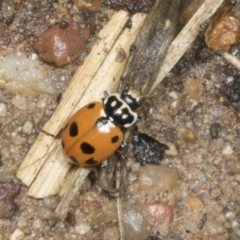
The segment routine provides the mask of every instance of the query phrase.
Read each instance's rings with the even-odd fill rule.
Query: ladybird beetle
[[[123,141],[123,130],[132,126],[137,121],[138,117],[136,110],[140,105],[140,95],[138,91],[134,90],[124,90],[121,95],[120,93],[109,94],[106,90],[104,93],[105,98],[103,98],[102,102],[92,102],[77,111],[69,120],[62,132],[62,147],[64,152],[72,163],[82,166],[93,166],[99,164],[105,160],[117,150]]]

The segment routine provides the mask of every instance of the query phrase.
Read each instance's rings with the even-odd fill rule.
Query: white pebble
[[[168,142],[167,145],[169,148],[169,150],[166,150],[165,153],[166,155],[173,156],[177,156],[178,154],[178,152],[176,148],[175,144]]]
[[[15,228],[15,230],[10,237],[10,240],[19,240],[24,238],[24,234],[21,230],[17,228],[16,230]]]
[[[229,144],[228,144],[223,148],[222,153],[225,155],[231,155],[233,152],[232,146]]]
[[[226,218],[231,219],[235,218],[236,214],[236,212],[232,211],[227,211],[225,214]]]
[[[82,223],[75,226],[75,231],[81,235],[85,235],[86,233],[90,231],[90,229],[91,229],[89,225],[84,223]]]
[[[6,104],[2,103],[0,103],[0,117],[5,117],[7,113],[7,109]]]
[[[33,127],[33,123],[29,121],[26,121],[23,126],[22,131],[27,134],[31,134]]]
[[[46,106],[46,102],[42,100],[41,100],[37,102],[37,107],[40,108],[45,108]]]
[[[32,225],[34,229],[38,229],[42,228],[43,223],[42,220],[38,219],[37,219],[33,221],[33,225]]]
[[[12,100],[12,104],[21,110],[27,110],[27,99],[25,97],[18,95],[16,95]]]

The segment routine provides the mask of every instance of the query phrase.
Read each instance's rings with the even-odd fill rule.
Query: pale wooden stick
[[[62,189],[59,195],[63,197],[62,198],[59,204],[55,210],[56,216],[58,218],[62,220],[64,220],[66,218],[69,207],[70,202],[72,201],[82,185],[85,181],[85,180],[89,173],[91,169],[90,168],[86,168],[76,167],[70,172],[68,180]]]
[[[174,40],[170,46],[168,50],[167,55],[154,83],[150,91],[151,92],[155,91],[154,90],[159,84],[163,79],[170,71],[183,55],[187,49],[188,49],[195,39],[199,31],[200,26],[208,19],[213,15],[218,8],[223,2],[223,0],[206,0],[186,25],[183,29]]]
[[[239,60],[236,56],[232,56],[232,55],[228,53],[226,53],[222,54],[223,57],[234,66],[239,70],[240,70],[240,58]]]
[[[133,16],[132,21],[133,28],[129,29],[125,29],[124,31],[115,44],[104,62],[102,66],[99,70],[90,86],[90,89],[94,89],[98,87],[101,91],[105,90],[103,86],[99,86],[99,82],[102,78],[106,78],[108,73],[116,88],[118,84],[120,77],[124,67],[124,65],[119,65],[119,62],[116,62],[115,59],[119,49],[123,49],[124,51],[128,52],[129,49],[135,38],[136,34],[141,26],[146,16],[145,14],[137,14]],[[77,170],[73,171],[73,173],[68,175],[65,184],[62,189],[59,195],[64,196],[61,201],[55,212],[58,217],[63,220],[66,216],[67,210],[66,206],[68,206],[73,196],[77,191],[75,190],[78,189],[79,190],[85,179],[90,170],[89,168],[79,168],[78,172]],[[73,177],[75,179],[82,179],[80,180],[76,182],[72,181]],[[94,97],[94,92],[90,91],[89,95],[93,94]],[[84,98],[81,103],[85,104]]]

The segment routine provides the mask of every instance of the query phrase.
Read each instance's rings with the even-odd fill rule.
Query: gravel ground
[[[148,119],[138,123],[139,131],[146,133],[170,147],[160,165],[141,166],[132,156],[132,145],[128,144],[128,186],[123,192],[123,218],[127,240],[136,239],[177,239],[201,239],[234,240],[240,238],[239,207],[239,197],[240,165],[239,156],[240,150],[239,137],[240,133],[239,112],[240,93],[239,72],[219,55],[214,53],[205,46],[203,37],[201,34],[175,68],[144,104]],[[75,198],[70,208],[66,221],[61,222],[55,218],[54,211],[60,199],[56,196],[38,200],[28,197],[26,187],[15,178],[17,169],[43,125],[50,117],[57,105],[57,96],[59,89],[52,95],[43,94],[36,96],[21,95],[2,88],[0,94],[0,214],[0,240],[15,239],[39,240],[48,239],[99,239],[119,240],[116,205],[116,199],[103,192],[97,182],[91,178],[87,179],[82,191]],[[32,42],[42,31],[54,23],[61,21],[61,17],[67,17],[69,12],[74,12],[70,5],[66,8],[61,8],[53,1],[31,1],[27,4],[21,1],[2,1],[0,16],[0,37],[1,53],[20,51],[29,55],[33,54]],[[73,63],[62,68],[71,75],[81,60],[81,57]],[[240,46],[234,46],[230,51],[239,58]],[[56,67],[50,66],[53,72]]]

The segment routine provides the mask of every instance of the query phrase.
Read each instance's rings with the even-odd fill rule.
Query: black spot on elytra
[[[84,154],[93,154],[95,152],[95,148],[93,146],[86,142],[82,142],[84,143],[81,143],[80,148]]]
[[[71,137],[74,137],[78,135],[78,126],[76,122],[75,121],[70,125],[69,129],[69,133]]]
[[[65,145],[62,139],[61,143],[63,150],[65,147]]]
[[[91,109],[95,107],[95,103],[91,103],[86,107],[89,109]]]
[[[73,164],[74,163],[75,164],[79,164],[76,158],[75,158],[71,156],[70,158]]]
[[[111,142],[114,143],[118,142],[119,138],[118,136],[114,136],[113,138],[112,136]]]
[[[89,165],[93,165],[97,164],[97,161],[92,158],[91,158],[86,161],[84,162]]]

